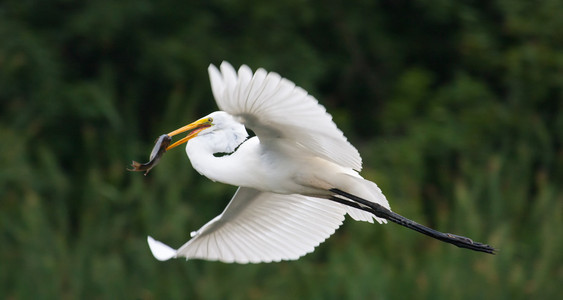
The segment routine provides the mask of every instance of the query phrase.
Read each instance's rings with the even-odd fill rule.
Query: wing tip
[[[161,261],[165,261],[175,257],[177,253],[177,251],[176,250],[161,242],[154,239],[150,236],[148,236],[147,239],[148,244],[151,251],[153,255],[157,260]]]

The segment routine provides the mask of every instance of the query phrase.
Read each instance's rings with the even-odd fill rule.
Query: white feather
[[[193,167],[201,174],[212,180],[240,187],[224,211],[197,231],[191,233],[192,238],[177,250],[149,237],[148,242],[154,256],[160,260],[180,257],[242,263],[251,263],[293,260],[311,252],[341,225],[347,212],[355,220],[386,222],[370,213],[327,200],[332,194],[329,189],[337,188],[389,208],[389,204],[376,184],[362,178],[358,173],[361,168],[361,157],[333,122],[332,118],[318,102],[304,90],[277,74],[260,69],[253,73],[248,66],[242,66],[237,73],[230,64],[223,62],[218,70],[213,64],[208,68],[213,94],[221,111],[215,112],[174,132],[175,134],[205,124],[194,134],[190,134],[186,150]],[[247,136],[245,125],[258,135],[245,141]],[[230,153],[225,156],[216,156],[217,153]]]
[[[300,146],[302,150],[336,163],[342,166],[352,168],[360,172],[362,163],[359,153],[347,140],[341,131],[335,125],[330,114],[320,105],[316,99],[290,81],[273,72],[267,73],[264,69],[259,69],[254,73],[246,66],[242,66],[237,73],[229,63],[223,62],[220,67],[220,72],[213,64],[208,67],[213,94],[220,109],[240,118],[241,122],[251,129],[265,142],[270,138],[281,138],[292,141]]]
[[[161,261],[165,261],[175,257],[177,251],[159,241],[153,239],[152,237],[148,236],[147,239],[149,246],[150,249],[152,253],[155,258]]]
[[[297,195],[285,195],[268,193],[246,188],[240,188],[222,214],[210,221],[197,231],[194,237],[176,251],[169,247],[149,237],[149,244],[156,258],[160,260],[164,260],[174,257],[184,257],[188,259],[196,259],[217,260],[225,262],[250,263],[268,262],[286,260],[294,260],[308,253],[325,240],[342,224],[346,212],[342,205],[321,199]]]

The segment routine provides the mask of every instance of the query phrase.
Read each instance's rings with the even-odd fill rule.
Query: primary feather
[[[229,63],[223,62],[221,66],[221,73],[213,64],[208,67],[212,90],[218,106],[221,110],[238,117],[240,122],[254,131],[263,140],[268,138],[287,139],[299,144],[303,150],[345,167],[360,171],[362,167],[362,160],[356,148],[349,143],[344,135],[336,126],[323,106],[319,105],[317,100],[292,82],[273,72],[268,73],[263,69],[258,69],[253,75],[251,69],[244,65],[238,70],[238,75]]]
[[[195,258],[227,262],[248,263],[268,262],[284,260],[294,260],[305,254],[310,252],[332,234],[343,222],[345,213],[341,205],[330,203],[320,199],[298,195],[285,195],[268,193],[246,188],[240,188],[222,214],[218,216],[194,233],[192,239],[178,249],[175,255],[177,257]]]

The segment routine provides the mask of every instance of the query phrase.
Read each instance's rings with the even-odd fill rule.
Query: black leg
[[[491,254],[495,254],[495,249],[491,246],[473,241],[469,238],[453,234],[440,232],[417,223],[394,212],[378,204],[361,198],[337,189],[331,189],[330,191],[338,195],[331,196],[330,200],[344,204],[348,206],[363,210],[371,213],[378,217],[383,218],[395,223],[424,234],[447,243],[455,245],[459,247]]]

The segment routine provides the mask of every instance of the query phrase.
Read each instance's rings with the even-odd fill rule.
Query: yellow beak
[[[177,146],[187,142],[189,140],[197,136],[198,133],[204,129],[210,127],[212,124],[212,120],[209,118],[204,118],[187,125],[168,133],[168,136],[172,137],[172,136],[188,131],[192,130],[187,136],[177,141],[166,148],[167,151]]]

